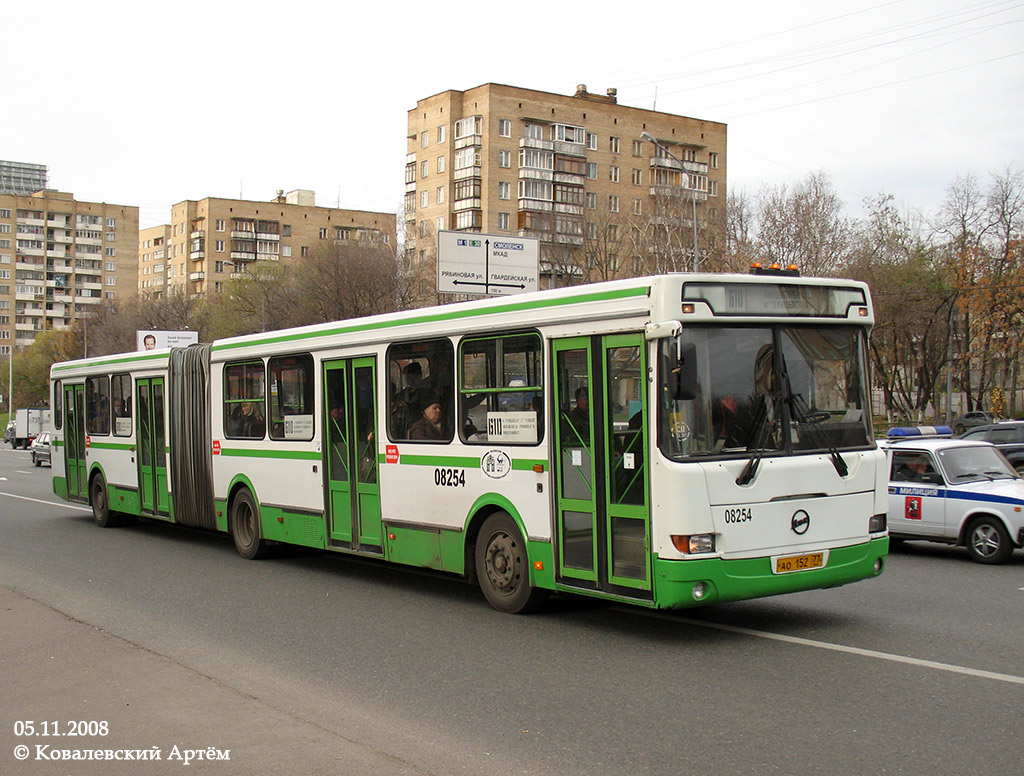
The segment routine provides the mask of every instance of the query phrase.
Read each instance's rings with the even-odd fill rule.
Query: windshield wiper
[[[756,475],[760,461],[765,451],[764,445],[770,429],[774,428],[774,419],[769,423],[768,412],[768,400],[771,395],[773,405],[777,404],[777,394],[760,395],[759,406],[754,418],[752,430],[756,430],[757,436],[752,447],[748,444],[747,451],[753,453],[735,481],[737,485],[743,486],[752,482]]]
[[[817,424],[829,418],[828,413],[818,412],[812,412],[800,396],[792,391],[789,375],[784,362],[782,365],[783,383],[786,393],[786,400],[790,408],[790,413],[800,423],[805,425],[805,431],[812,439],[816,447],[824,447],[829,453],[831,462],[840,477],[846,477],[849,472],[848,466],[837,450],[836,446],[827,440]]]

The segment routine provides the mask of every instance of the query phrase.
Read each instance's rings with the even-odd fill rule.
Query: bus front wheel
[[[94,520],[99,527],[115,527],[121,524],[118,514],[110,510],[107,488],[102,475],[98,474],[92,480],[90,486],[90,499]]]
[[[259,520],[259,512],[252,494],[247,490],[241,490],[237,495],[233,503],[230,515],[230,522],[231,532],[238,554],[245,559],[257,559],[265,557],[269,554],[269,547],[261,535]]]
[[[545,591],[532,587],[529,580],[529,570],[526,546],[515,522],[507,513],[499,512],[488,517],[483,524],[477,539],[475,550],[475,567],[480,586],[485,597],[494,608],[505,613],[522,613],[535,609],[544,599]]]

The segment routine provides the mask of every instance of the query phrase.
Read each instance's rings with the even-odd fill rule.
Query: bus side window
[[[411,440],[434,442],[450,442],[453,437],[453,348],[448,338],[430,341],[392,345],[387,351],[388,393],[388,432],[391,439],[396,441]],[[432,405],[438,405],[440,412],[430,409]]]
[[[109,434],[110,421],[109,378],[104,376],[90,377],[86,379],[86,429],[89,434],[102,435]]]

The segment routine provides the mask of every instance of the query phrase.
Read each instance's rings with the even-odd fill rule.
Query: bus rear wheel
[[[528,558],[525,543],[514,520],[506,512],[499,512],[487,517],[478,536],[475,549],[475,567],[480,586],[485,597],[494,608],[505,613],[524,613],[535,609],[545,599],[545,591],[532,587],[529,580]]]
[[[268,544],[261,536],[261,531],[259,521],[259,512],[252,494],[247,490],[242,490],[236,496],[230,512],[230,529],[238,554],[245,559],[260,559],[268,556],[270,552]]]
[[[90,484],[90,504],[92,508],[94,521],[102,528],[121,526],[120,516],[110,509],[107,487],[102,475],[96,474]]]

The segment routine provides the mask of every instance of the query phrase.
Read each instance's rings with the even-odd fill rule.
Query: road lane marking
[[[1024,677],[993,672],[951,664],[915,658],[889,653],[843,645],[729,625],[654,613],[648,613],[652,616],[674,622],[679,622],[738,634],[866,657],[975,677],[995,680],[1013,684],[1024,685]]]
[[[11,498],[23,500],[46,505],[65,507],[91,513],[92,509],[77,506],[64,502],[54,502],[27,497],[11,493],[0,491],[0,496],[6,496]]]

